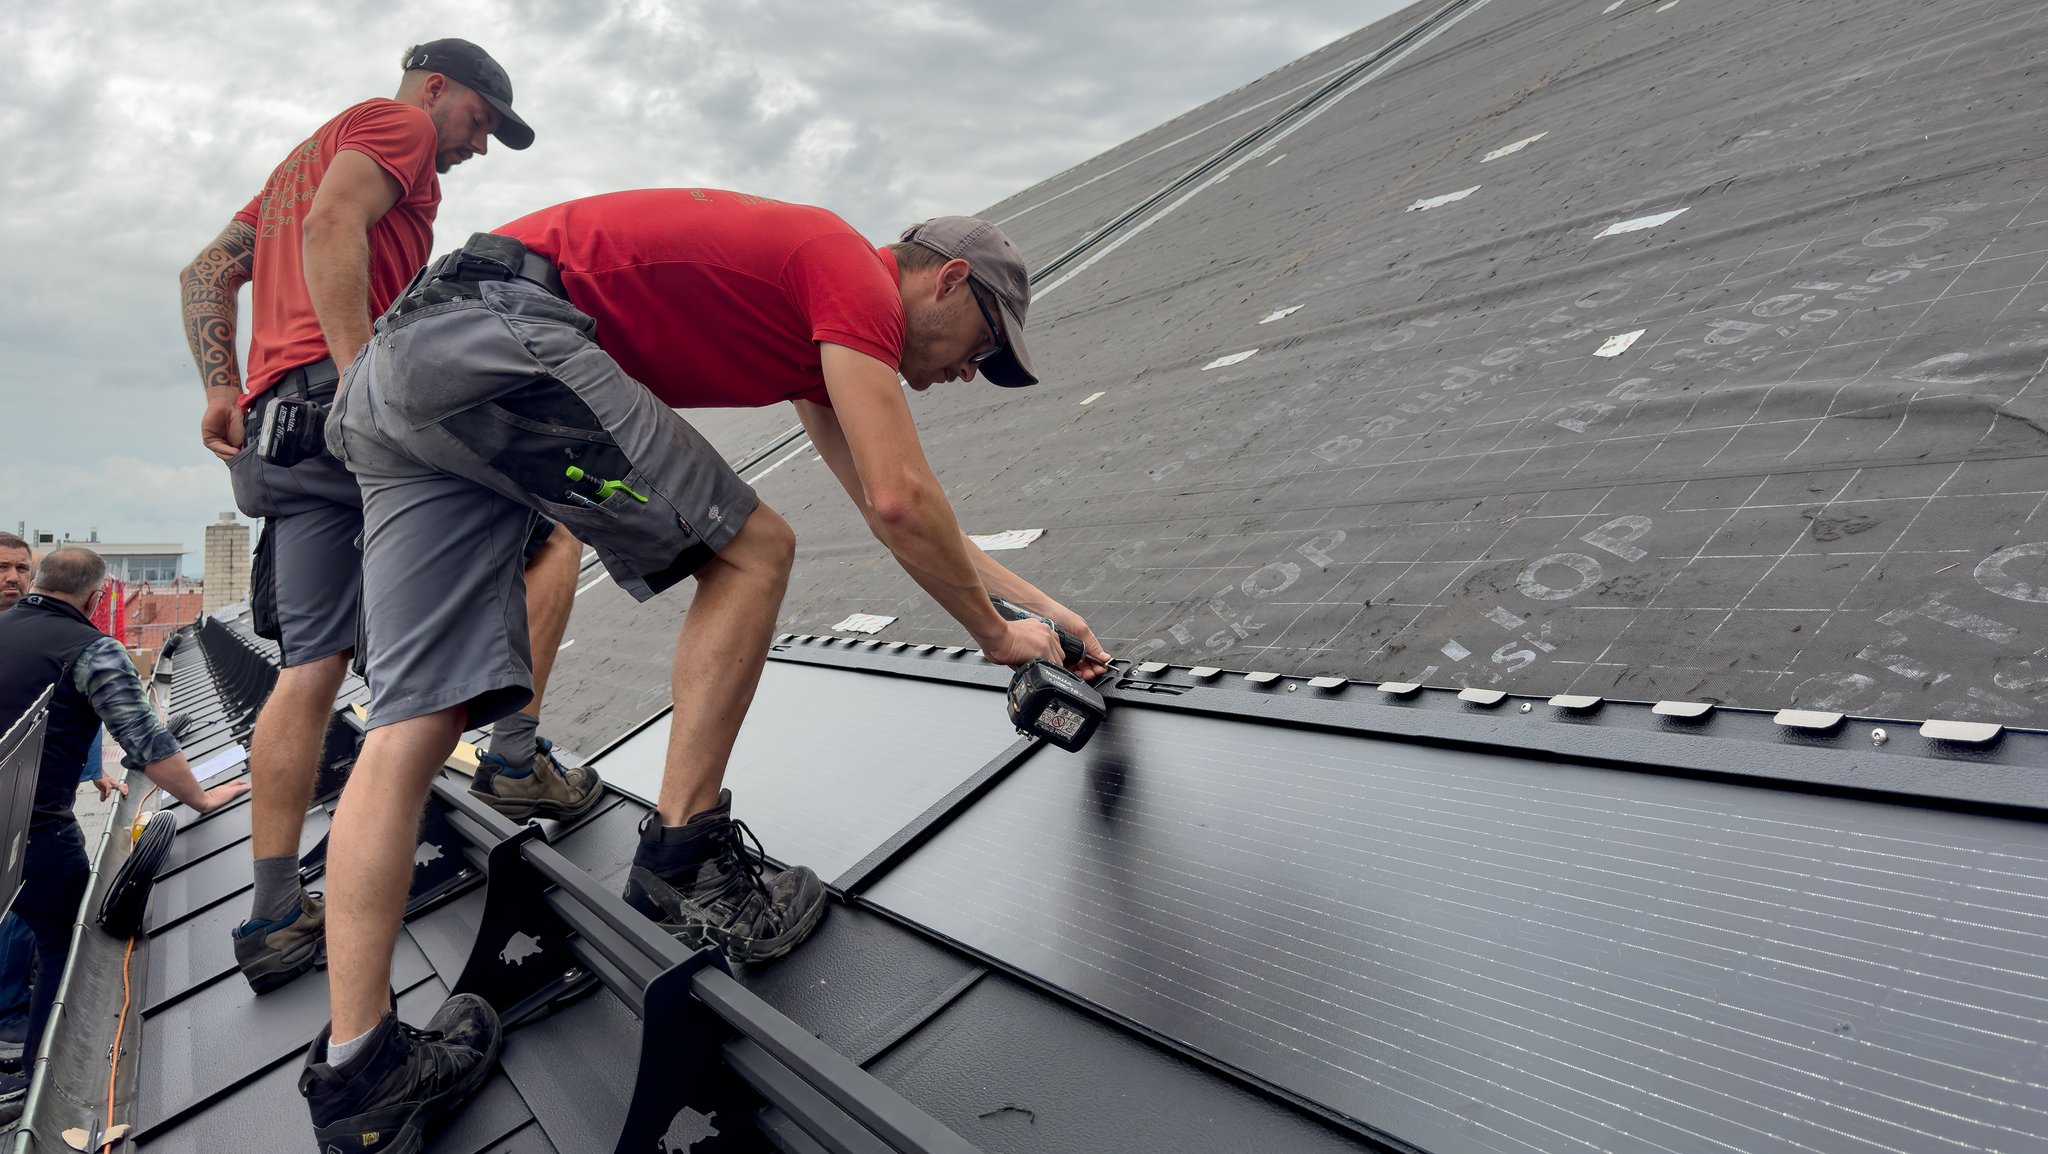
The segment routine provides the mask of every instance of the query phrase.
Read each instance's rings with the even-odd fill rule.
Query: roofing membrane
[[[1038,282],[1032,334],[1046,382],[1028,391],[946,386],[914,399],[927,450],[971,533],[1044,527],[1046,534],[1005,561],[1083,613],[1118,656],[1428,684],[2043,723],[2045,423],[2039,404],[2048,245],[2030,65],[2045,19],[2035,7],[2001,2],[1826,4],[1487,1],[1449,5],[1432,38],[1373,56],[1438,8],[1415,6],[989,209],[1039,268],[1355,65],[1364,72]],[[853,612],[896,617],[878,638],[957,645],[963,637],[873,543],[814,454],[801,453],[757,483],[802,541],[782,627],[820,635]],[[626,623],[666,620],[672,607],[634,607],[603,583],[581,596],[564,673],[650,702],[662,654],[608,645]],[[708,412],[692,415],[736,458],[767,440]],[[592,712],[589,743],[639,718],[570,698],[563,710]],[[1464,199],[1411,213],[1411,203],[1477,187]]]

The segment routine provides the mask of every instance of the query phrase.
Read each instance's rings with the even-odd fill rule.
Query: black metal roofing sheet
[[[181,1142],[181,1131],[197,1135],[200,1148],[218,1149],[241,1140],[236,1132],[216,1129],[207,1112],[239,1101],[250,1080],[266,1075],[276,1066],[298,1067],[308,1046],[328,1020],[325,977],[314,974],[256,999],[239,979],[217,983],[161,1013],[144,1018],[136,1060],[143,1070],[135,1106],[136,1141],[146,1150],[160,1141]],[[447,996],[446,984],[434,975],[408,937],[400,933],[392,972],[402,1018],[425,1022]],[[273,1110],[269,1128],[272,1134],[296,1134],[302,1143],[307,1132],[301,1098],[296,1112]],[[229,1105],[230,1116],[240,1116],[243,1107]],[[283,1141],[270,1149],[288,1148]]]

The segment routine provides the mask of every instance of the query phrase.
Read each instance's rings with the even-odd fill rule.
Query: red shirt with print
[[[252,299],[252,330],[244,408],[290,370],[331,356],[306,288],[302,250],[304,218],[334,157],[343,150],[362,153],[388,172],[402,190],[396,203],[369,230],[371,256],[368,307],[372,315],[382,313],[429,258],[440,189],[435,165],[438,137],[430,116],[418,107],[377,98],[353,106],[326,123],[273,170],[262,191],[235,217],[256,230]]]
[[[902,355],[904,320],[893,254],[876,248],[831,211],[717,189],[622,191],[573,201],[528,215],[496,230],[556,264],[570,302],[597,322],[596,342],[633,378],[671,407],[759,407],[799,399],[828,405],[818,343],[841,344],[897,367]]]

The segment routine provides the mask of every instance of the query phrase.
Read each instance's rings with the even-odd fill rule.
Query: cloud
[[[1250,9],[1220,0],[947,4],[873,0],[560,4],[529,0],[417,3],[102,3],[12,6],[0,26],[0,258],[11,306],[0,314],[0,523],[187,542],[196,552],[202,527],[232,503],[225,473],[197,443],[199,392],[177,319],[176,272],[248,200],[286,149],[350,102],[393,91],[403,49],[419,41],[457,34],[480,42],[506,66],[538,143],[523,154],[498,149],[445,177],[437,249],[556,201],[613,189],[662,185],[730,187],[829,206],[877,241],[930,214],[979,211],[1400,7],[1305,0]]]

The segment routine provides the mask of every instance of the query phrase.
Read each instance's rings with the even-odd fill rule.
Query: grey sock
[[[274,920],[284,917],[297,907],[300,895],[299,862],[295,854],[254,860],[254,886],[251,917],[258,920]]]
[[[375,1031],[374,1026],[371,1030],[346,1041],[335,1041],[330,1039],[327,1049],[327,1064],[331,1067],[341,1067],[363,1049],[365,1043]]]
[[[520,770],[530,770],[536,756],[538,719],[531,714],[520,712],[501,719],[494,723],[488,752],[501,756],[514,772],[506,776],[521,776]]]

